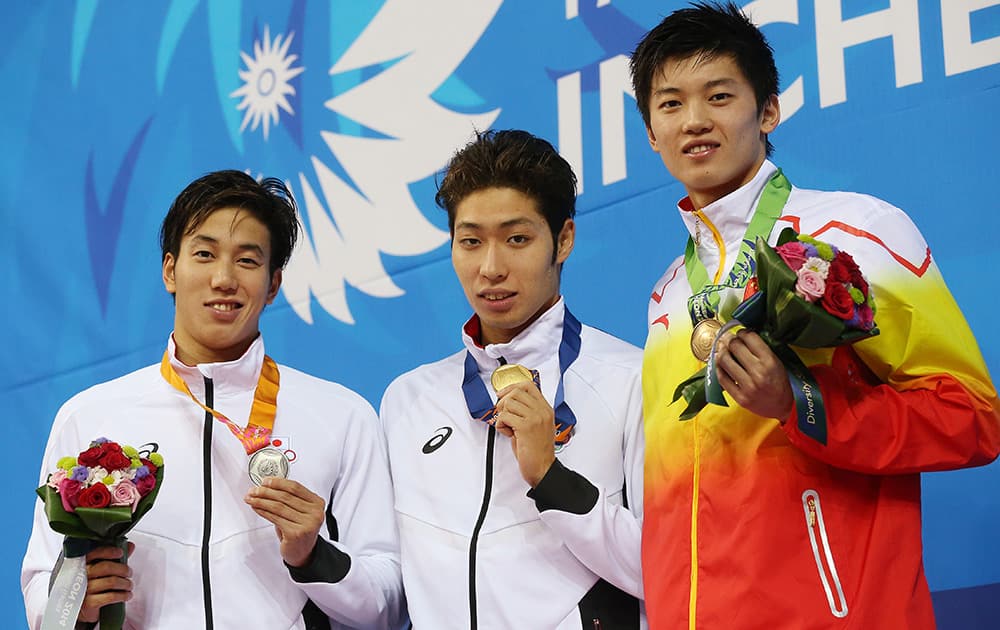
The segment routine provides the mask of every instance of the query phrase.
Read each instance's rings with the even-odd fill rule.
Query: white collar
[[[255,390],[259,377],[265,353],[262,335],[258,335],[243,355],[236,360],[224,362],[202,363],[192,366],[186,365],[176,358],[176,344],[172,333],[168,340],[167,350],[170,362],[177,373],[188,385],[194,395],[203,400],[205,387],[204,379],[208,378],[213,380],[213,393],[217,396],[221,394],[236,394]]]
[[[766,158],[753,178],[738,189],[702,208],[701,212],[719,231],[724,243],[731,244],[739,242],[742,238],[756,209],[756,205],[765,186],[778,168]],[[691,208],[689,197],[685,197],[678,204],[678,209],[685,225],[694,240],[698,221],[696,214],[685,208]],[[702,224],[700,244],[698,248],[699,256],[705,250],[713,252],[718,251],[718,247],[705,226]]]

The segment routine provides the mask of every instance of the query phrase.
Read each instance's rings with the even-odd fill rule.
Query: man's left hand
[[[740,406],[760,416],[776,418],[783,423],[793,408],[794,400],[786,369],[781,361],[757,333],[743,328],[737,334],[725,333],[718,339],[716,350],[716,372],[720,384]]]
[[[265,477],[262,486],[251,489],[244,499],[258,515],[274,524],[280,544],[280,553],[285,563],[294,567],[302,567],[309,562],[317,541],[319,530],[324,521],[325,500],[309,490],[297,481],[273,477]]]
[[[511,438],[511,446],[518,463],[522,477],[533,488],[540,482],[555,460],[554,443],[555,435],[554,412],[534,382],[526,381],[511,385],[498,392],[496,428],[499,432]]]

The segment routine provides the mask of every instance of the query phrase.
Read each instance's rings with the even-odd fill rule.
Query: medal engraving
[[[700,320],[692,331],[690,344],[693,355],[700,361],[707,362],[711,352],[714,341],[722,325],[719,321],[713,318]]]
[[[251,481],[257,486],[261,485],[264,477],[272,477],[287,478],[289,469],[289,461],[283,452],[273,447],[265,447],[255,452],[250,456],[248,470]]]
[[[531,371],[524,367],[518,364],[506,364],[497,368],[491,375],[491,383],[495,391],[498,392],[510,385],[526,381],[532,381],[533,377]]]

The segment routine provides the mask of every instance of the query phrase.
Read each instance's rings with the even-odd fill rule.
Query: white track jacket
[[[611,630],[640,627],[641,607],[640,539],[643,487],[643,440],[640,385],[641,350],[598,330],[582,325],[579,356],[567,367],[563,379],[565,399],[577,418],[575,432],[544,479],[533,491],[521,476],[508,438],[471,416],[463,391],[466,350],[402,375],[388,387],[379,413],[387,436],[401,544],[402,569],[411,621],[416,630],[470,629]],[[469,332],[479,324],[475,316],[467,326],[463,341],[475,364],[492,400],[496,398],[488,379],[501,358],[539,371],[542,394],[553,405],[560,378],[559,352],[566,310],[561,300],[509,343],[478,347]]]
[[[327,500],[326,526],[322,528],[312,564],[295,570],[282,563],[275,528],[242,501],[252,484],[247,474],[248,457],[239,441],[219,422],[163,379],[157,364],[83,391],[64,404],[56,417],[45,452],[39,483],[43,483],[60,457],[76,455],[98,436],[163,454],[165,477],[154,507],[127,536],[136,546],[128,562],[133,570],[133,599],[126,604],[126,628],[178,630],[202,628],[287,630],[320,627],[388,628],[396,623],[402,603],[397,531],[393,521],[390,482],[383,439],[372,406],[351,390],[280,365],[280,386],[272,444],[277,440],[292,460],[289,476]],[[242,425],[248,416],[265,350],[259,337],[242,358],[231,362],[186,366],[173,359],[174,367],[198,399]],[[62,537],[51,531],[38,500],[21,579],[30,628],[38,628],[46,604],[50,574],[60,552]],[[168,352],[174,357],[172,337]]]

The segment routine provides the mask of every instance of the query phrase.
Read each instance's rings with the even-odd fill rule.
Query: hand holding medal
[[[495,370],[490,380],[499,397],[493,416],[494,425],[498,432],[511,438],[511,447],[524,480],[533,487],[539,483],[555,460],[555,442],[553,435],[556,425],[555,412],[542,395],[537,372],[519,365],[507,364]],[[532,383],[532,386],[523,386],[522,383]]]

